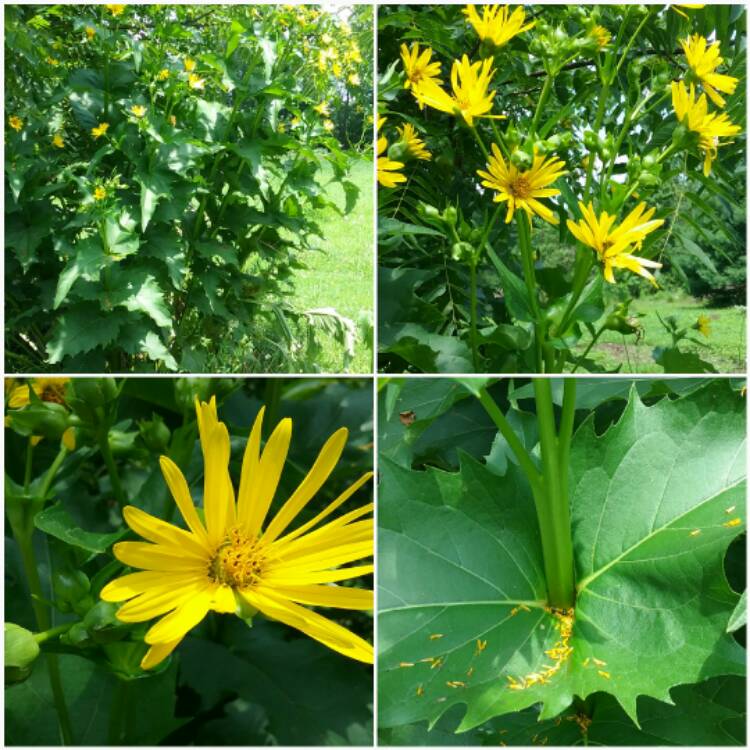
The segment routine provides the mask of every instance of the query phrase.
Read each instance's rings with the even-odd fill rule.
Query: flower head
[[[388,146],[388,142],[385,136],[380,136],[377,141],[377,179],[380,185],[386,188],[394,188],[397,184],[405,182],[407,178],[400,170],[404,167],[403,163],[389,159],[386,153]],[[387,118],[381,117],[378,121],[377,129],[380,131]]]
[[[141,118],[145,116],[147,109],[145,106],[136,104],[130,108],[131,113],[137,117],[137,118]]]
[[[465,54],[460,61],[454,61],[451,73],[452,96],[431,79],[426,79],[415,85],[412,91],[421,106],[427,105],[438,110],[463,117],[467,124],[471,127],[475,118],[484,117],[491,117],[495,119],[504,119],[503,115],[494,116],[488,114],[493,107],[494,92],[487,90],[495,72],[492,68],[492,58],[471,63]]]
[[[323,121],[323,125],[324,129],[328,132],[332,132],[335,128],[335,124],[329,119],[327,119]]]
[[[90,26],[86,26],[85,28],[85,32],[88,40],[91,41],[96,34],[96,29]]]
[[[698,145],[705,152],[704,167],[704,176],[710,175],[712,160],[716,158],[718,146],[722,145],[718,138],[736,135],[741,131],[740,127],[733,124],[725,113],[708,113],[706,94],[701,94],[697,101],[694,84],[690,85],[689,92],[683,81],[672,83],[672,102],[678,120],[691,131],[698,135]]]
[[[104,200],[107,196],[107,192],[105,188],[101,186],[97,186],[94,192],[94,196],[95,200],[100,201]]]
[[[696,9],[701,9],[705,7],[705,4],[673,4],[669,6],[669,7],[681,16],[686,19],[688,19],[688,15],[681,10],[682,8],[691,10]]]
[[[23,121],[19,116],[13,115],[8,118],[8,122],[10,126],[17,131],[20,131],[23,127]]]
[[[597,218],[591,202],[587,206],[579,202],[579,208],[583,217],[578,223],[568,219],[567,224],[569,230],[579,241],[595,250],[600,260],[604,265],[604,279],[610,283],[615,283],[613,268],[625,268],[647,279],[656,287],[654,276],[645,268],[661,268],[663,264],[632,255],[630,250],[640,248],[646,236],[664,224],[662,219],[651,220],[655,212],[654,208],[646,210],[646,204],[642,202],[634,208],[619,226],[614,227],[616,217],[604,211]]]
[[[719,107],[724,107],[726,103],[725,99],[717,92],[720,91],[730,95],[734,93],[738,79],[727,75],[716,73],[716,69],[723,63],[723,59],[720,55],[720,42],[716,41],[709,45],[703,36],[696,34],[680,42],[685,54],[687,63],[694,78],[700,82],[705,92],[715,105]]]
[[[339,508],[372,474],[368,471],[316,516],[288,530],[325,482],[341,456],[347,437],[347,429],[339,429],[326,441],[309,473],[272,518],[268,514],[283,470],[291,437],[291,419],[280,420],[261,453],[262,408],[255,420],[245,450],[238,493],[236,498],[229,472],[230,438],[226,426],[218,420],[215,397],[208,403],[195,402],[204,462],[203,521],[198,514],[182,471],[165,455],[159,460],[166,481],[188,529],[171,525],[131,505],[124,509],[125,521],[147,542],[119,542],[112,550],[119,561],[142,570],[111,581],[100,593],[103,601],[125,602],[118,611],[117,618],[128,623],[159,619],[144,635],[149,648],[140,666],[148,670],[161,663],[211,610],[222,613],[257,611],[299,630],[332,649],[359,661],[373,663],[372,646],[349,630],[302,605],[368,610],[373,606],[372,591],[331,584],[372,572],[373,565],[338,567],[373,555],[373,520],[362,518],[372,512],[372,504],[365,505],[321,526],[321,522]]]
[[[58,148],[62,149],[65,145],[63,137],[60,133],[56,133],[52,139],[52,145]]]
[[[531,168],[524,171],[519,170],[515,165],[506,163],[497,145],[492,143],[492,154],[489,158],[487,166],[488,171],[478,170],[477,174],[483,178],[482,185],[496,191],[494,202],[508,201],[508,210],[506,216],[506,224],[511,221],[516,210],[523,209],[531,220],[534,213],[550,223],[557,224],[558,220],[549,208],[537,199],[558,195],[560,190],[548,187],[562,175],[566,174],[564,162],[556,157],[543,157],[535,154]]]
[[[604,27],[600,25],[595,25],[588,33],[589,37],[595,40],[599,49],[602,49],[608,45],[611,39],[611,33]]]
[[[184,68],[186,72],[190,73],[194,71],[196,66],[196,61],[189,57],[184,59]]]
[[[100,123],[97,127],[92,128],[91,133],[94,139],[98,139],[98,138],[106,133],[109,127],[109,124],[105,122],[106,123]]]
[[[523,7],[519,6],[511,13],[508,5],[484,5],[482,9],[482,17],[478,14],[476,5],[467,5],[463,12],[481,40],[487,40],[497,47],[503,46],[515,36],[531,28],[535,25],[534,21],[524,25],[525,15]]]
[[[112,14],[112,15],[116,17],[122,14],[126,8],[126,4],[106,4],[105,6]]]
[[[700,333],[707,338],[711,335],[711,322],[708,316],[701,314],[696,321],[693,327]]]
[[[325,100],[312,108],[319,114],[326,117],[330,116],[330,110],[329,105]]]
[[[409,155],[414,158],[421,160],[430,160],[432,156],[425,146],[424,141],[418,137],[417,133],[413,125],[408,123],[401,127],[396,128],[401,137],[401,142],[405,147]]]
[[[165,68],[163,68],[158,72],[157,77],[158,80],[163,81],[168,79],[170,75],[170,73],[169,69]]]
[[[408,89],[427,80],[431,80],[439,83],[438,78],[441,72],[441,64],[439,61],[431,62],[433,51],[430,47],[427,47],[420,53],[419,43],[413,43],[410,50],[406,44],[401,44],[400,51],[405,73],[404,88]]]
[[[348,77],[348,82],[353,86],[359,86],[361,82],[360,77],[358,73],[354,72],[355,73],[351,73]]]
[[[28,384],[16,385],[10,390],[7,405],[11,409],[19,409],[29,405],[31,401],[30,390],[32,390],[41,401],[65,405],[65,389],[71,378],[35,378]]]
[[[188,83],[191,88],[197,90],[203,90],[205,86],[205,80],[197,75],[192,73],[190,73],[188,77]]]

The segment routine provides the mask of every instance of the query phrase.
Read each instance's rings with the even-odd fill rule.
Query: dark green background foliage
[[[623,141],[609,186],[593,185],[604,210],[622,183],[642,175],[636,195],[666,221],[662,230],[648,237],[640,254],[663,262],[660,285],[681,288],[713,305],[745,304],[745,94],[746,67],[744,6],[711,6],[689,11],[687,20],[664,6],[526,5],[526,20],[536,19],[538,26],[517,36],[495,53],[494,113],[508,116],[495,124],[502,133],[513,127],[525,138],[545,79],[538,49],[529,49],[543,22],[567,39],[582,35],[594,21],[610,31],[613,42],[624,23],[622,51],[649,8],[651,16],[641,30],[613,84],[603,118],[604,136],[586,146],[582,134],[593,126],[601,88],[592,51],[582,52],[560,72],[540,119],[540,138],[573,136],[547,151],[563,159],[570,174],[554,183],[563,192],[556,200],[559,228],[535,219],[532,239],[541,303],[551,321],[560,313],[556,306],[570,293],[577,243],[566,227],[566,218],[579,219],[577,204],[585,179],[584,157],[611,152],[625,113],[647,91],[657,92]],[[490,190],[478,191],[477,169],[485,169],[485,161],[470,130],[457,118],[428,108],[420,110],[412,94],[404,88],[400,44],[431,46],[447,82],[453,60],[467,54],[473,62],[487,53],[458,5],[401,6],[381,7],[378,17],[378,41],[380,114],[389,116],[385,132],[393,142],[396,126],[410,121],[433,155],[432,161],[409,161],[404,171],[409,181],[395,190],[379,189],[379,233],[380,363],[382,371],[473,372],[469,342],[469,266],[450,257],[454,238],[436,223],[427,221],[419,204],[437,207],[458,206],[460,239],[471,241],[471,230],[484,227],[494,207]],[[679,41],[694,32],[721,40],[722,72],[740,78],[735,95],[727,97],[726,114],[744,130],[721,148],[708,179],[702,174],[702,153],[677,154],[654,168],[646,155],[667,146],[677,123],[669,97],[652,107],[671,80],[682,78],[687,68]],[[483,372],[528,372],[534,369],[531,327],[519,304],[523,295],[516,226],[504,224],[504,210],[488,241],[506,268],[497,268],[484,253],[479,264],[479,338]],[[585,310],[574,316],[574,325],[555,345],[561,348],[589,342],[588,327],[602,323],[604,311],[623,299],[654,293],[646,280],[619,270],[616,285],[592,285]],[[676,354],[666,371],[710,371],[710,366],[696,358],[684,359]],[[486,144],[495,140],[490,122],[479,119],[476,126]],[[587,358],[580,366],[601,372],[602,366]],[[593,273],[602,276],[598,262]]]
[[[381,488],[379,498],[379,726],[383,745],[743,745],[745,737],[745,628],[732,626],[733,610],[746,583],[744,526],[724,526],[731,517],[745,519],[744,484],[745,420],[741,381],[585,379],[578,380],[576,422],[570,457],[571,510],[578,590],[569,661],[547,683],[516,691],[507,689],[506,676],[536,672],[555,638],[551,617],[537,606],[546,599],[537,521],[529,488],[507,443],[463,383],[447,379],[391,379],[381,388],[379,408]],[[535,461],[538,439],[533,386],[525,380],[470,379],[486,385]],[[532,608],[507,615],[512,601],[527,600]],[[552,396],[558,408],[562,401],[562,381],[554,380]],[[422,660],[439,655],[445,660],[436,669]],[[475,651],[476,639],[487,640],[482,653]]]
[[[261,6],[129,6],[117,17],[103,5],[5,6],[5,108],[8,117],[20,117],[24,126],[18,131],[6,121],[6,350],[14,371],[201,371],[229,346],[238,353],[219,370],[257,371],[259,339],[294,340],[299,351],[309,328],[327,332],[332,323],[304,316],[293,304],[294,274],[321,233],[313,212],[329,206],[346,215],[357,201],[359,188],[346,177],[355,157],[370,148],[372,9],[354,8],[340,17],[316,10]],[[343,185],[345,202],[332,202],[323,183],[327,180]],[[191,89],[184,64],[190,58],[204,87]],[[332,48],[342,72],[333,74],[331,58],[318,66],[319,53]],[[323,117],[312,108],[326,100],[334,129],[326,130]],[[91,128],[108,122],[107,134],[95,139]],[[345,322],[338,320],[333,331],[343,342]],[[141,119],[131,112],[133,105],[147,108]],[[52,144],[55,134],[63,138],[62,149]],[[107,191],[104,199],[95,198],[97,188]],[[356,46],[362,62],[351,59]],[[356,71],[359,86],[347,78]]]
[[[142,641],[146,625],[122,625],[114,616],[117,606],[95,601],[104,584],[124,571],[110,553],[114,540],[138,538],[124,526],[101,454],[90,428],[77,428],[77,448],[63,462],[46,506],[35,518],[34,543],[44,597],[54,602],[53,625],[76,622],[66,637],[46,641],[42,650],[59,654],[63,685],[77,744],[102,745],[122,744],[209,745],[370,745],[372,738],[372,670],[340,655],[286,626],[256,616],[251,628],[234,616],[211,614],[186,638],[168,662],[145,674],[138,666],[146,648]],[[172,522],[182,523],[158,467],[158,455],[167,453],[183,470],[197,504],[201,503],[203,464],[191,396],[217,394],[219,418],[228,425],[232,441],[231,475],[237,488],[244,446],[258,408],[266,403],[266,433],[283,416],[293,417],[293,434],[289,456],[271,512],[278,508],[306,474],[327,437],[338,427],[348,426],[350,437],[339,465],[304,513],[310,518],[372,466],[372,388],[369,380],[177,380],[169,379],[128,379],[118,400],[109,439],[128,503]],[[14,745],[60,744],[45,656],[39,657],[28,680],[5,687],[5,742]],[[17,546],[6,523],[5,619],[37,631]],[[6,430],[6,467],[14,483],[23,483],[27,439]],[[372,641],[372,618],[368,613],[326,609],[324,614]],[[47,436],[33,451],[32,477],[43,475],[57,452],[57,441]],[[82,574],[90,584],[90,602],[75,582]],[[372,489],[369,484],[349,502],[365,503]],[[154,431],[154,415],[169,429]],[[371,586],[370,578],[352,581],[361,588]],[[118,710],[124,711],[124,722],[117,727]]]

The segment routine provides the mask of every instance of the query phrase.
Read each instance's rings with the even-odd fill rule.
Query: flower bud
[[[208,378],[177,378],[175,381],[175,399],[179,407],[183,410],[192,410],[194,407],[194,400],[197,396],[201,401],[207,401],[208,397],[211,392],[211,380]]]
[[[464,263],[467,262],[472,262],[475,256],[475,250],[473,246],[467,242],[460,242],[454,243],[451,249],[451,257],[456,261]]]
[[[73,385],[75,397],[84,401],[91,407],[96,407],[103,406],[112,401],[117,397],[117,386],[114,378],[80,378],[73,381]]]
[[[14,623],[5,623],[4,627],[5,641],[5,685],[22,682],[28,678],[31,674],[35,660],[39,657],[40,649],[32,632]]]
[[[164,452],[170,441],[171,433],[161,417],[156,414],[152,414],[152,420],[143,420],[139,422],[140,436],[150,451],[156,453],[160,453]]]
[[[511,153],[510,158],[511,163],[519,169],[525,170],[530,168],[533,163],[533,157],[521,149],[517,149]]]
[[[69,416],[67,410],[62,405],[52,402],[44,402],[36,401],[21,409],[12,411],[9,426],[16,432],[24,436],[39,436],[59,440],[69,425]]]

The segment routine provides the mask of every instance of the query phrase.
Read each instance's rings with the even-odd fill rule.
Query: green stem
[[[471,344],[473,368],[474,372],[479,372],[477,333],[477,260],[475,256],[470,262],[470,340]]]
[[[76,623],[70,622],[37,633],[33,636],[35,641],[39,644],[41,644],[58,636],[68,631]]]
[[[527,478],[535,495],[542,489],[541,476],[530,455],[523,445],[510,424],[486,388],[480,388],[478,399],[502,434],[516,457],[520,466]]]
[[[563,479],[568,473],[561,471],[558,439],[555,430],[555,421],[550,382],[549,378],[533,378],[540,440],[544,492],[540,503],[543,507],[540,516],[540,526],[549,600],[550,606],[561,609],[568,609],[574,605],[574,569],[569,505],[567,499],[567,488],[563,489]],[[545,528],[549,533],[545,540]]]
[[[99,438],[99,444],[100,450],[109,474],[113,493],[120,509],[122,511],[127,503],[125,495],[121,483],[118,470],[112,454],[108,439],[108,432],[103,430],[103,434]]]
[[[604,329],[603,325],[595,334],[585,350],[571,371],[571,374],[576,372],[581,361],[585,360],[586,357],[597,341],[605,329]]]
[[[21,554],[22,562],[30,590],[32,606],[39,631],[48,631],[51,627],[49,615],[43,603],[43,594],[33,544],[33,528],[27,534],[14,534]],[[68,712],[61,680],[57,655],[50,653],[46,655],[50,685],[57,714],[63,745],[74,745],[72,726]]]
[[[69,451],[65,446],[61,444],[61,448],[46,474],[38,496],[43,503],[46,499],[55,477],[58,471]]]
[[[489,162],[489,154],[487,149],[483,141],[476,128],[473,124],[470,128],[481,149],[486,161]]]
[[[567,327],[569,320],[582,293],[594,262],[594,253],[586,252],[583,261],[577,265],[573,282],[571,299],[567,305],[559,324],[556,328],[556,332],[562,336]]]
[[[537,372],[544,372],[543,354],[544,350],[545,329],[540,310],[537,297],[537,290],[534,267],[533,251],[531,245],[529,220],[524,211],[517,211],[516,216],[524,279],[534,320],[537,367]]]
[[[537,128],[540,117],[551,91],[553,81],[553,77],[548,71],[537,105],[531,127],[531,131],[535,136],[537,133]]]
[[[27,495],[29,494],[32,475],[33,445],[33,439],[30,435],[27,440],[25,463],[24,480],[24,494]]]
[[[278,416],[281,399],[282,385],[282,378],[272,377],[267,380],[265,389],[264,398],[266,409],[264,421],[264,433],[268,436],[276,426],[278,420]]]

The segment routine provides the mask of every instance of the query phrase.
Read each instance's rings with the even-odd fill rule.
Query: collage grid
[[[10,746],[481,746],[746,745],[746,163],[746,5],[488,5],[335,3],[7,4],[4,8],[4,473],[5,745]]]

